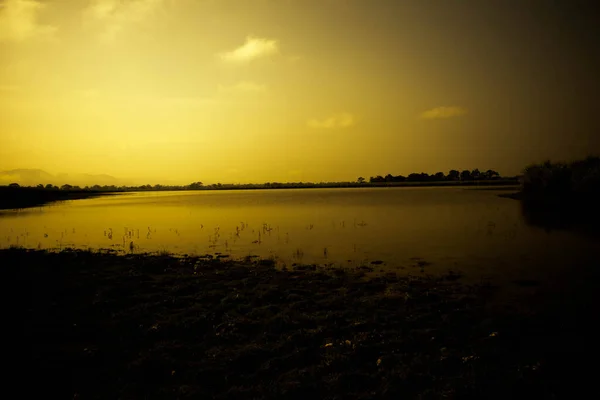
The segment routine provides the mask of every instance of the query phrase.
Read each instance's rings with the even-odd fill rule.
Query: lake
[[[549,231],[526,224],[517,201],[499,197],[499,190],[475,190],[456,187],[432,187],[428,188],[300,189],[227,191],[154,192],[130,193],[61,203],[25,210],[0,212],[0,247],[20,246],[45,249],[79,248],[112,249],[135,253],[164,251],[180,254],[219,254],[239,258],[249,256],[272,257],[281,265],[300,263],[332,264],[354,267],[365,265],[378,269],[418,274],[456,271],[472,278],[538,279],[541,275],[557,277],[598,260],[597,239],[565,231]]]

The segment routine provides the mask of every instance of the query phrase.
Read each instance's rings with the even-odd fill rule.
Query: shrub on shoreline
[[[525,168],[523,176],[522,187],[523,194],[527,197],[555,197],[568,199],[595,196],[600,195],[600,156],[589,156],[583,160],[578,160],[568,163],[547,161],[541,164],[533,164]]]

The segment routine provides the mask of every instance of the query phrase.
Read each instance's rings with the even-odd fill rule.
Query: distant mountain
[[[60,186],[67,184],[76,186],[97,185],[103,186],[108,185],[114,185],[118,186],[131,184],[130,182],[105,174],[68,174],[62,173],[54,175],[40,169],[16,169],[12,170],[0,171],[0,185],[7,185],[11,183],[17,183],[23,186],[35,186],[39,184],[45,185],[50,184]]]
[[[49,183],[56,184],[56,177],[40,169],[15,169],[13,170],[0,171],[0,185],[6,185],[12,183],[17,183],[28,186],[32,185],[36,185],[41,183],[45,185]]]
[[[91,185],[109,186],[113,185],[117,186],[122,185],[126,185],[131,184],[124,180],[105,174],[68,174],[62,173],[55,176],[63,184],[67,183],[71,185],[85,186],[86,185],[93,186]]]

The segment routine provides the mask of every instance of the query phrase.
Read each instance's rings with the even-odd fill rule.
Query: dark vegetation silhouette
[[[193,182],[187,185],[173,185],[149,184],[137,186],[95,185],[82,187],[66,183],[59,187],[52,184],[38,184],[34,186],[22,186],[17,183],[12,183],[7,186],[0,186],[0,209],[22,208],[42,205],[54,201],[79,199],[120,192],[167,191],[209,190],[237,190],[311,188],[338,188],[402,186],[493,185],[514,185],[518,183],[518,177],[501,177],[498,172],[491,170],[481,173],[476,169],[472,171],[465,170],[461,173],[456,170],[451,170],[447,175],[442,172],[438,172],[432,175],[425,173],[412,173],[405,177],[401,175],[395,176],[391,175],[371,177],[368,182],[364,177],[359,177],[355,182],[276,182],[236,184],[224,183],[205,184],[200,181]]]
[[[456,170],[450,170],[447,175],[442,172],[438,172],[431,175],[423,172],[419,173],[412,173],[407,176],[400,175],[396,176],[389,174],[384,177],[380,175],[374,177],[370,177],[369,182],[372,183],[395,182],[451,182],[460,183],[476,181],[497,181],[501,179],[500,174],[496,171],[490,169],[484,172],[480,172],[478,168],[471,171],[467,170],[460,172]],[[365,178],[358,178],[360,183],[360,180]]]
[[[85,190],[67,185],[63,185],[62,189],[52,185],[32,187],[22,187],[15,183],[8,186],[0,186],[0,209],[15,209],[39,206],[55,201],[59,201],[81,199],[108,194],[107,192],[90,190]]]
[[[277,182],[255,183],[221,183],[205,184],[201,181],[193,182],[188,185],[173,185],[149,184],[137,186],[95,185],[82,187],[66,183],[59,187],[52,184],[38,184],[34,186],[22,186],[17,183],[12,183],[7,186],[0,186],[0,209],[9,209],[39,206],[54,201],[82,199],[111,193],[126,192],[195,190],[241,190],[264,189],[287,189],[374,187],[397,186],[439,186],[458,185],[462,186],[475,185],[514,185],[518,183],[518,177],[501,177],[498,172],[491,170],[481,173],[476,169],[472,171],[465,170],[461,174],[456,170],[449,171],[447,175],[442,172],[438,172],[432,175],[423,172],[419,173],[412,173],[407,176],[388,174],[384,177],[380,176],[370,177],[368,182],[362,175],[354,182]]]
[[[523,217],[527,223],[549,230],[556,229],[569,229],[596,236],[600,235],[600,185],[600,157],[592,155],[584,159],[570,162],[553,162],[549,160],[542,163],[532,164],[526,167],[523,173],[520,192],[504,197],[510,197],[520,200]]]
[[[432,175],[425,173],[411,173],[406,177],[402,175],[394,176],[390,174],[383,176],[370,177],[369,182],[363,177],[359,177],[355,182],[350,181],[334,182],[277,182],[255,183],[223,183],[205,184],[201,181],[193,182],[187,185],[176,185],[148,184],[135,186],[121,185],[94,185],[82,187],[66,183],[59,187],[51,184],[39,184],[33,188],[40,189],[57,190],[108,191],[152,191],[175,190],[208,190],[231,189],[255,189],[288,188],[335,187],[353,187],[376,184],[402,183],[407,184],[412,183],[429,184],[443,183],[466,184],[475,181],[487,181],[497,183],[502,183],[506,181],[516,182],[517,177],[501,177],[498,172],[491,170],[481,173],[476,169],[472,171],[463,171],[462,176],[457,170],[452,170],[446,175],[442,172],[438,172]],[[13,182],[9,187],[25,187]]]
[[[522,191],[525,198],[538,198],[543,197],[553,199],[574,199],[578,201],[584,201],[585,199],[596,198],[600,193],[600,156],[589,156],[582,160],[578,160],[568,163],[546,161],[540,164],[533,164],[525,168],[523,176]]]

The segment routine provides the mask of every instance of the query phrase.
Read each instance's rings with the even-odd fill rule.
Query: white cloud
[[[443,106],[441,107],[437,107],[426,111],[420,114],[420,119],[443,119],[457,117],[465,115],[469,112],[465,108],[456,106]]]
[[[262,38],[258,38],[250,36],[246,38],[246,42],[241,46],[229,52],[220,53],[219,55],[222,60],[233,63],[245,63],[261,57],[277,54],[279,51],[278,42],[275,40]]]
[[[40,38],[51,39],[56,31],[56,27],[49,25],[43,25],[38,22],[38,15],[47,5],[35,0],[5,0],[0,6],[0,41],[14,41],[18,42],[33,38]]]
[[[325,119],[320,120],[316,119],[312,119],[307,122],[307,125],[312,128],[319,129],[329,129],[344,128],[353,126],[356,122],[355,118],[352,114],[348,113],[340,113],[338,114],[332,115]]]
[[[150,16],[165,0],[94,0],[84,11],[84,16],[88,22],[101,24],[102,28],[100,39],[105,42],[112,42],[120,32],[128,25],[140,22]]]
[[[263,93],[267,91],[266,85],[260,84],[254,82],[248,81],[243,81],[231,86],[219,86],[218,91],[224,93]]]

